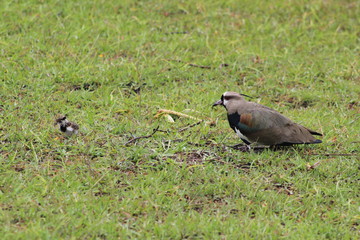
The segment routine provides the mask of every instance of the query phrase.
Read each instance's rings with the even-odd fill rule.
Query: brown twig
[[[179,31],[175,32],[171,32],[165,33],[166,35],[175,34],[187,34],[190,32],[186,31]]]
[[[151,137],[159,130],[159,125],[157,128],[153,129],[153,132],[149,135],[136,137],[130,140],[123,145],[127,145],[140,139],[146,138],[150,138]]]
[[[204,121],[202,120],[197,122],[193,124],[192,124],[178,130],[180,131],[177,132],[182,132],[190,128],[200,124],[200,123]]]
[[[181,60],[170,60],[168,61],[173,61],[186,64],[192,67],[196,67],[204,69],[212,69],[212,68],[211,66],[207,66],[199,65],[191,63],[187,63]]]
[[[189,66],[196,67],[204,69],[212,69],[212,67],[208,66],[199,65],[190,63],[187,63]]]
[[[318,161],[313,164],[314,165],[307,164],[307,170],[309,170],[314,169],[322,163],[322,161]]]

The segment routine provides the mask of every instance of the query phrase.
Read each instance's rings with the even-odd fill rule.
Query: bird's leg
[[[266,146],[253,146],[252,151],[256,153],[262,152],[263,151],[269,147]]]
[[[252,148],[251,147],[250,145],[242,145],[239,147],[234,149],[237,149],[243,152],[250,152]]]
[[[250,145],[251,144],[245,144],[241,143],[239,144],[238,144],[230,146],[229,147],[234,149],[239,150],[243,152],[250,152],[251,148],[252,149]]]
[[[259,145],[257,146],[253,146],[253,148],[251,149],[255,150],[259,150],[269,148],[266,146]]]
[[[241,143],[240,144],[232,145],[234,146],[229,146],[229,147],[234,149],[239,150],[242,152],[260,152],[269,147],[263,146],[258,146],[251,144],[247,144],[245,145]]]
[[[240,144],[236,144],[228,147],[236,149],[240,147],[245,146],[243,143],[238,143]]]

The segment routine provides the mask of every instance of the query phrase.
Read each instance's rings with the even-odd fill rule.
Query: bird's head
[[[225,92],[221,97],[221,99],[217,101],[212,105],[213,107],[216,106],[221,105],[228,109],[229,104],[236,101],[242,101],[244,100],[243,96],[250,97],[244,94],[240,94],[235,92]]]
[[[55,125],[58,124],[62,124],[67,121],[66,118],[66,116],[62,116],[58,118],[55,120]]]

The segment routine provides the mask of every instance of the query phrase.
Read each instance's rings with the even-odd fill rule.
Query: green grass
[[[356,239],[360,237],[359,157],[360,37],[359,1],[201,1],[38,1],[3,1],[0,6],[0,176],[0,233],[3,239],[270,239]],[[245,153],[226,147],[240,142],[228,125],[224,109],[210,107],[226,91],[237,91],[253,96],[255,101],[276,109],[295,121],[324,134],[322,144],[258,153]],[[153,118],[159,109],[168,109],[189,114],[198,118],[216,120],[216,126],[200,124],[183,131],[178,131],[197,121],[176,117],[174,123],[167,122],[165,118]],[[81,134],[65,139],[53,125],[57,114],[65,114],[80,125]],[[125,145],[131,138],[149,135],[158,125],[160,130],[150,137]],[[211,66],[211,70],[188,65]],[[308,166],[319,163],[313,170]]]

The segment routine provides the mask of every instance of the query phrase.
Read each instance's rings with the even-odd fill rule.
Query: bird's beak
[[[219,100],[215,102],[212,106],[213,107],[214,107],[218,105],[223,105],[223,101],[221,100]]]

